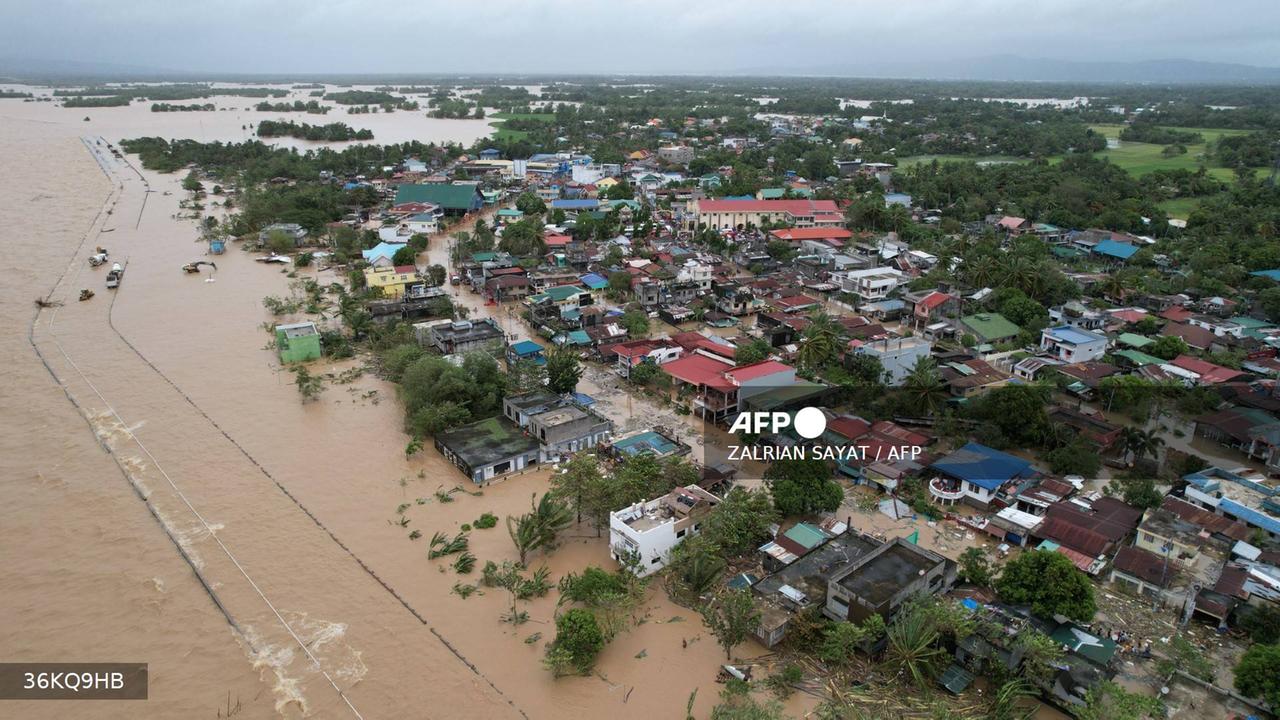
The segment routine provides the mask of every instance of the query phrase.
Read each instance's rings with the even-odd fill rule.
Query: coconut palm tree
[[[1121,438],[1122,447],[1131,455],[1131,463],[1136,463],[1148,455],[1154,458],[1158,455],[1159,449],[1164,446],[1165,442],[1156,429],[1146,430],[1126,426],[1122,431]]]
[[[840,325],[824,311],[819,310],[810,315],[810,324],[803,330],[798,356],[801,366],[812,371],[825,366],[834,360],[839,353],[840,341]]]
[[[921,357],[916,362],[909,374],[905,377],[902,386],[902,391],[908,399],[908,403],[914,412],[921,412],[927,415],[933,415],[945,402],[948,394],[946,386],[934,360],[930,357]]]
[[[885,656],[886,662],[895,667],[917,687],[925,687],[935,672],[937,663],[944,655],[944,651],[935,644],[939,638],[939,632],[929,616],[919,609],[913,608],[901,614],[888,629],[888,646]]]

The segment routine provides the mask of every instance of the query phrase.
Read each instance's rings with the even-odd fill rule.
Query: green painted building
[[[966,330],[973,335],[982,343],[998,344],[1016,339],[1020,331],[1019,327],[999,313],[979,313],[961,318],[961,323]]]
[[[321,337],[313,321],[275,326],[276,344],[277,352],[282,363],[288,364],[307,361],[320,358],[322,353],[321,344]]]
[[[413,202],[428,202],[441,206],[447,214],[461,214],[481,209],[485,201],[479,187],[475,185],[459,185],[440,183],[430,183],[426,184],[402,184],[396,187],[395,205]]]

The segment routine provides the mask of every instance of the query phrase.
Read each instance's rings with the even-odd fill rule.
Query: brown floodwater
[[[0,391],[0,488],[8,506],[0,537],[6,556],[0,600],[0,660],[147,661],[151,666],[151,699],[144,702],[38,702],[5,706],[3,714],[21,717],[266,717],[554,717],[609,714],[620,717],[679,716],[695,689],[700,715],[716,700],[715,674],[724,655],[690,609],[675,606],[655,585],[632,626],[606,647],[594,675],[554,680],[538,661],[555,628],[556,594],[521,605],[531,619],[518,627],[499,621],[508,604],[503,592],[489,589],[462,600],[453,585],[479,580],[426,558],[426,539],[491,511],[501,518],[526,510],[532,494],[547,490],[547,471],[531,472],[444,504],[434,496],[465,481],[430,448],[406,461],[400,409],[392,387],[366,374],[343,384],[331,380],[319,400],[305,404],[268,346],[264,323],[277,321],[261,306],[263,296],[286,294],[289,277],[234,247],[218,258],[216,274],[186,275],[179,266],[205,256],[191,220],[178,219],[179,177],[153,174],[110,156],[98,143],[154,130],[150,127],[99,135],[72,110],[6,100],[0,107],[0,151],[8,256],[0,296],[4,306],[2,356],[9,380]],[[586,527],[572,530],[556,552],[530,562],[549,566],[553,579],[592,563],[611,567],[605,542]],[[472,532],[472,550],[480,564],[516,557],[504,527]],[[104,288],[105,267],[89,268],[86,258],[100,244],[128,268],[118,291]],[[162,134],[178,137],[194,113],[147,113],[182,125]],[[642,424],[648,403],[611,403]],[[33,300],[46,295],[59,306],[36,310]],[[748,642],[735,651],[749,657],[762,651]],[[82,287],[97,292],[87,303],[75,300]],[[316,368],[334,375],[356,364]]]

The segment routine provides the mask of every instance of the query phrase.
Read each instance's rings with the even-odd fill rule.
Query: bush
[[[556,620],[557,634],[555,639],[548,648],[546,664],[558,675],[566,674],[567,670],[572,669],[583,675],[589,674],[599,653],[603,649],[605,641],[595,617],[590,611],[578,607],[567,611]]]
[[[477,529],[489,529],[496,526],[498,519],[494,514],[487,512],[474,521],[473,526]]]

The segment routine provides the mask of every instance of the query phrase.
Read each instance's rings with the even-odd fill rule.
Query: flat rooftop
[[[813,549],[782,569],[762,579],[752,587],[755,592],[764,596],[771,596],[778,593],[783,586],[790,586],[799,590],[812,600],[816,602],[825,597],[828,579],[841,569],[882,547],[879,541],[850,529]]]
[[[889,600],[904,587],[937,566],[938,561],[925,555],[921,550],[905,543],[894,542],[885,546],[883,550],[866,558],[863,562],[839,579],[838,583],[860,598],[878,607]]]

